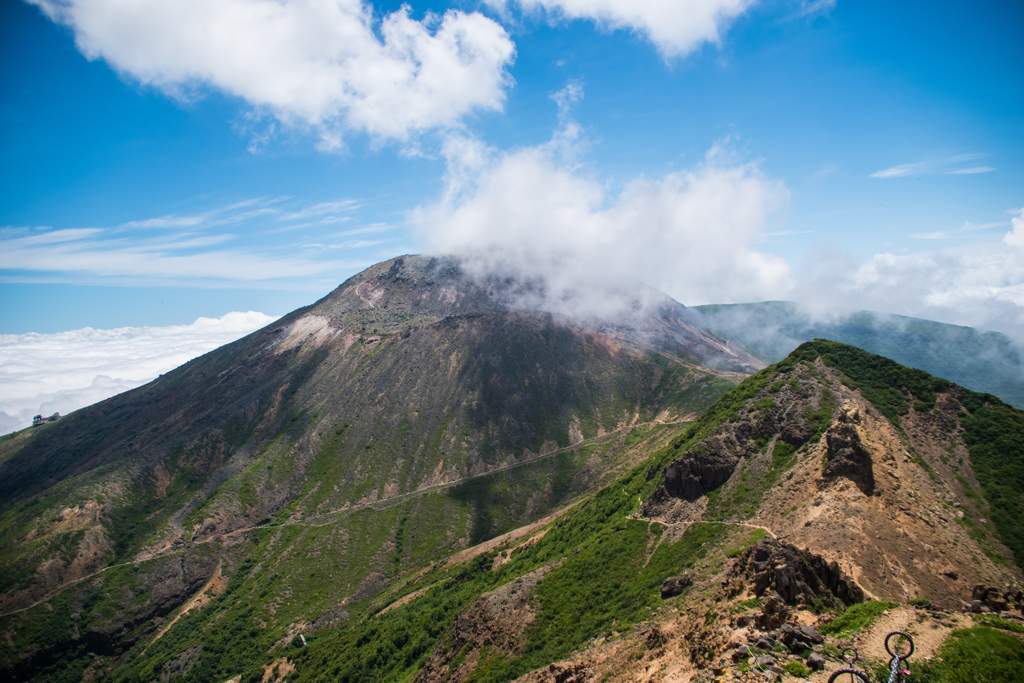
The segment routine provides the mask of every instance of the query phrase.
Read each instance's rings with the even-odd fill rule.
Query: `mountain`
[[[290,680],[539,681],[764,680],[774,666],[791,681],[808,678],[811,667],[840,668],[843,648],[855,646],[881,681],[888,675],[882,643],[888,630],[910,630],[917,641],[912,680],[1017,681],[1023,657],[1020,490],[1024,490],[1024,413],[999,401],[851,347],[818,340],[801,346],[787,359],[748,378],[623,477],[550,519],[412,576],[380,596],[362,619],[336,631],[314,635],[307,646],[268,655]],[[974,620],[959,608],[975,598],[971,606],[989,612]]]
[[[1024,660],[1018,620],[1024,553],[1024,414],[1000,401],[849,346],[818,340],[745,379],[688,424],[661,420],[654,398],[624,412],[622,429],[581,433],[584,441],[449,485],[383,493],[330,510],[316,504],[344,492],[350,478],[373,475],[365,453],[332,450],[290,410],[278,410],[280,428],[192,514],[191,534],[165,545],[174,519],[154,529],[125,562],[108,559],[106,569],[63,587],[27,609],[0,616],[0,667],[13,679],[153,681],[429,681],[762,680],[770,665],[789,676],[806,676],[811,665],[834,669],[849,644],[883,667],[882,635],[897,628],[914,630],[919,650],[910,664],[916,680],[970,680],[952,676],[967,660],[974,680],[1012,680]],[[93,533],[118,538],[131,524],[89,527],[82,520],[107,520],[108,497],[83,500],[73,508],[44,507],[75,478],[97,483],[116,474],[116,450],[94,469],[68,475],[62,483],[11,504],[4,512],[5,554],[32,542],[51,568],[81,561],[72,551]],[[238,345],[270,358],[312,308]],[[288,481],[296,502],[253,522],[277,475]],[[362,463],[340,476],[302,461],[316,438],[335,463]],[[531,315],[500,313],[522,321],[529,344],[547,348],[555,331]],[[4,463],[58,427],[57,423],[4,443]],[[348,344],[361,352],[344,370],[354,374],[386,349],[382,335],[373,351]],[[326,414],[328,404],[308,378],[294,394]],[[252,365],[232,372],[211,369],[180,379],[231,378]],[[35,514],[36,523],[16,537],[11,523]],[[990,612],[973,619],[959,610],[962,602]],[[252,482],[256,503],[242,508],[246,480]],[[290,382],[270,392],[286,407]],[[359,276],[339,290],[382,281]],[[604,377],[619,377],[616,364],[605,359]],[[318,343],[321,327],[301,337],[306,345]],[[161,499],[173,497],[169,469]],[[179,462],[195,462],[194,451],[183,448]],[[593,348],[574,340],[573,354]],[[59,528],[75,534],[61,545]]]
[[[855,346],[947,379],[979,392],[994,394],[1015,407],[1024,408],[1024,353],[1017,344],[1003,334],[909,317],[865,311],[823,318],[813,316],[792,302],[771,301],[758,303],[698,306],[691,308],[701,325],[753,352],[767,362],[779,362],[802,342],[823,338]]]
[[[73,680],[126,670],[129,662],[151,661],[220,606],[234,612],[219,620],[240,630],[216,631],[226,650],[209,641],[173,652],[159,664],[162,679],[184,671],[201,681],[250,662],[261,652],[237,645],[241,636],[266,645],[310,629],[338,628],[405,577],[469,547],[537,520],[623,473],[762,363],[697,326],[689,310],[664,295],[639,286],[622,294],[623,306],[606,318],[551,313],[543,283],[471,276],[454,259],[408,256],[379,264],[351,278],[322,300],[140,387],[50,423],[0,439],[0,633],[0,668],[18,679],[36,676]]]

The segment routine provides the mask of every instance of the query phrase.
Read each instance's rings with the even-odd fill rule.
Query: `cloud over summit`
[[[789,291],[790,270],[786,262],[757,248],[763,229],[773,213],[787,205],[788,192],[783,182],[766,177],[754,163],[731,163],[717,146],[698,166],[656,179],[641,177],[629,181],[617,195],[565,159],[565,141],[557,134],[550,144],[501,153],[470,140],[460,139],[449,145],[449,174],[444,198],[413,213],[412,219],[434,251],[464,255],[481,271],[542,279],[555,301],[573,291],[576,305],[583,303],[595,313],[606,300],[605,291],[626,279],[643,281],[688,304],[780,297]],[[594,301],[580,302],[579,292],[592,292]]]

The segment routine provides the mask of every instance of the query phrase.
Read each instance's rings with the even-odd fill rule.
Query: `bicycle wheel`
[[[843,668],[833,672],[829,678],[827,683],[843,683],[843,680],[848,680],[852,683],[858,682],[861,683],[871,683],[866,674],[858,670],[850,668]],[[849,676],[849,678],[840,680],[841,676]]]
[[[898,656],[903,660],[908,659],[913,653],[915,648],[913,638],[908,634],[901,631],[894,631],[887,635],[884,642],[885,648],[888,654],[892,657]],[[909,645],[909,651],[904,653],[900,651],[905,643]]]

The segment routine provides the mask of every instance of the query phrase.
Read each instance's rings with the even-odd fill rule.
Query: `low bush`
[[[869,601],[848,607],[845,611],[832,621],[817,629],[823,634],[836,635],[847,632],[860,630],[867,627],[884,611],[898,606],[897,603],[885,601]]]

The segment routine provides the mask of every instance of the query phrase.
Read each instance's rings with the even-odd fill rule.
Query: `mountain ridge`
[[[695,306],[690,309],[701,324],[742,346],[768,363],[780,361],[803,342],[824,338],[851,345],[950,380],[975,391],[994,394],[1017,408],[1024,408],[1024,363],[1020,346],[1004,334],[905,316],[868,311],[860,311],[844,314],[834,312],[815,317],[793,302],[768,301],[756,303]]]
[[[685,328],[684,309],[600,330],[546,311],[480,310],[495,300],[471,284],[447,302],[451,274],[424,288],[402,284],[406,268],[431,273],[428,259],[394,260],[355,276],[322,300],[142,388],[53,424],[0,441],[0,480],[8,491],[34,476],[37,489],[5,503],[0,515],[0,669],[16,679],[221,680],[507,680],[541,673],[591,681],[615,642],[646,643],[644,653],[615,666],[678,666],[689,678],[722,667],[737,614],[747,614],[766,633],[798,618],[814,624],[866,597],[956,602],[969,596],[972,583],[1020,585],[1021,513],[1013,492],[1024,489],[1023,414],[999,401],[844,345],[818,340],[738,383],[739,373],[700,366],[682,341],[696,339],[713,359],[718,338]],[[806,556],[809,570],[790,581],[784,568]],[[765,552],[771,571],[753,566]]]

